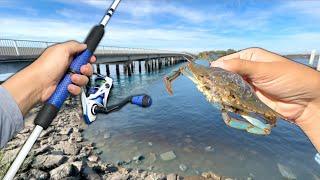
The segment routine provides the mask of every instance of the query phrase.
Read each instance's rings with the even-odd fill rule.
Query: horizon
[[[265,0],[257,2],[252,0],[222,1],[214,1],[204,0],[200,2],[191,0],[179,1],[162,0],[158,1],[144,0],[134,1],[122,0],[113,18],[107,27],[105,36],[101,43],[101,45],[143,48],[175,50],[196,53],[203,51],[234,49],[238,50],[250,47],[261,47],[282,54],[310,54],[311,50],[316,49],[320,46],[320,33],[318,29],[319,23],[314,23],[320,20],[320,13],[316,10],[320,9],[320,2],[314,1],[296,1],[290,0],[278,2],[274,0],[269,1]],[[93,25],[99,23],[102,16],[112,1],[98,0],[66,0],[38,1],[5,0],[0,2],[0,21],[2,25],[0,38],[23,39],[60,42],[71,39],[82,41]]]

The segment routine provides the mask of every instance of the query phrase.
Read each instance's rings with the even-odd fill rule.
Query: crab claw
[[[163,78],[165,85],[166,89],[169,94],[169,95],[173,95],[173,92],[171,82],[169,79],[169,77],[165,77]]]
[[[180,69],[173,72],[169,75],[164,77],[164,79],[163,77],[166,88],[167,92],[171,95],[173,95],[172,85],[172,81],[173,81],[178,77],[181,75],[181,69],[179,68]]]

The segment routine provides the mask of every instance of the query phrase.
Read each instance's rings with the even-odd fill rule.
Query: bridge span
[[[162,50],[139,48],[118,47],[112,46],[98,46],[94,54],[97,56],[96,69],[95,67],[97,73],[100,73],[100,66],[105,66],[106,74],[110,74],[109,66],[113,65],[116,66],[116,72],[118,76],[120,73],[119,66],[123,66],[123,74],[130,76],[132,75],[135,64],[137,63],[139,67],[139,72],[141,72],[142,63],[145,67],[145,71],[150,72],[155,70],[160,69],[164,66],[169,66],[181,62],[185,61],[184,57],[192,58],[196,56],[185,52],[170,51],[168,50]],[[10,73],[14,73],[32,62],[47,48],[54,44],[58,42],[35,41],[27,40],[0,39],[0,74]]]

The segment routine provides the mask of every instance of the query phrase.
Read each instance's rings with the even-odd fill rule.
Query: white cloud
[[[296,6],[290,2],[284,3],[279,7],[268,9],[264,9],[259,12],[253,11],[244,12],[240,14],[233,12],[222,12],[216,11],[209,13],[183,7],[179,7],[174,4],[163,1],[149,1],[151,0],[131,1],[123,1],[118,14],[127,13],[130,15],[127,20],[122,16],[113,21],[108,28],[102,44],[109,45],[150,48],[165,49],[196,52],[204,50],[233,48],[238,49],[255,46],[261,47],[282,53],[295,52],[304,52],[315,48],[320,47],[320,32],[309,32],[297,27],[287,27],[281,35],[267,34],[275,14],[281,13],[285,10],[292,11],[295,9],[300,13],[305,13],[317,17],[317,13],[310,13],[310,8],[314,10],[310,5],[300,6]],[[88,15],[80,14],[75,11],[68,9],[58,9],[57,14],[68,17],[60,20],[43,18],[9,17],[0,17],[0,25],[1,23],[0,35],[2,38],[27,39],[55,41],[62,41],[70,39],[74,39],[81,41],[85,38],[92,25],[91,21],[87,23],[83,21],[71,21],[75,16],[81,20]],[[168,13],[173,16],[180,17],[176,20],[181,22],[181,19],[192,22],[192,26],[188,23],[174,24],[170,24],[150,26],[144,26],[148,19],[162,13]],[[104,10],[110,3],[103,0],[80,0],[84,3]],[[79,3],[79,1],[71,0],[62,2],[71,3]],[[254,31],[257,37],[252,37],[248,31]],[[240,35],[233,32],[243,32],[245,35]],[[273,30],[274,33],[281,30]]]

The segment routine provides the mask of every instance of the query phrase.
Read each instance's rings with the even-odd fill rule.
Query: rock
[[[297,177],[295,176],[290,168],[279,163],[277,165],[280,172],[283,177],[287,179],[297,179]]]
[[[70,135],[72,133],[73,129],[72,127],[66,127],[62,129],[61,128],[60,133],[62,135]]]
[[[143,161],[141,160],[145,159],[143,155],[136,155],[138,156],[134,156],[132,160],[135,161]]]
[[[165,161],[167,161],[175,159],[176,157],[175,153],[173,151],[170,151],[160,154],[161,159]]]
[[[100,155],[104,152],[101,150],[97,150],[94,152],[98,155]]]
[[[70,163],[76,167],[78,172],[80,172],[84,169],[84,165],[83,161],[74,161],[76,162],[72,162]]]
[[[125,180],[129,179],[129,175],[125,174],[122,174],[118,172],[115,173],[111,175],[111,176],[106,179],[109,180]]]
[[[95,155],[92,155],[88,157],[88,160],[91,162],[97,162],[99,158],[99,157]]]
[[[39,148],[34,150],[35,155],[43,154],[44,153],[48,151],[49,149],[50,151],[51,146],[47,144],[48,145],[44,145]]]
[[[207,179],[220,180],[222,177],[210,171],[211,172],[204,172],[200,175],[203,177]]]
[[[60,155],[40,155],[36,156],[34,163],[31,165],[35,168],[44,170],[48,169],[52,169],[64,163],[68,158],[66,156]]]
[[[73,164],[69,163],[64,163],[66,164],[61,165],[58,167],[50,171],[50,179],[57,180],[61,180],[59,179],[65,178],[70,176],[74,176],[78,173],[77,169]]]
[[[149,180],[165,180],[166,178],[166,176],[164,174],[160,173],[156,174],[158,173],[151,173],[144,179]]]
[[[211,146],[207,146],[206,148],[205,146],[205,151],[209,152],[213,152],[214,150],[215,149]]]
[[[179,168],[181,171],[185,171],[189,168],[184,164],[180,164],[179,167]]]
[[[49,173],[36,169],[32,169],[27,172],[28,176],[28,179],[34,178],[38,180],[44,180],[49,179]]]
[[[87,180],[98,180],[102,178],[97,174],[97,173],[92,170],[93,169],[89,167],[85,167],[82,173],[85,177]]]
[[[30,128],[25,128],[19,132],[20,134],[29,133],[30,132]]]
[[[78,154],[80,150],[80,146],[79,145],[75,143],[71,143],[63,141],[60,142],[60,143],[55,146],[56,151],[57,150],[60,150],[64,152],[65,154],[70,155],[76,155]]]
[[[177,179],[177,175],[173,173],[169,174],[166,176],[166,178],[168,180],[176,180]]]
[[[40,136],[39,137],[41,138],[49,135],[56,130],[53,128],[55,127],[51,126],[49,128],[41,132]]]
[[[9,150],[5,152],[2,159],[1,160],[1,164],[8,164],[8,163],[10,164],[15,158],[19,151],[19,149],[12,149],[14,150]]]
[[[108,173],[113,173],[118,171],[118,168],[117,167],[112,165],[108,165],[105,171]]]
[[[109,139],[111,136],[112,135],[108,132],[104,134],[103,138],[105,139]]]
[[[151,152],[149,155],[149,158],[148,159],[150,163],[154,163],[157,159],[156,154]]]

